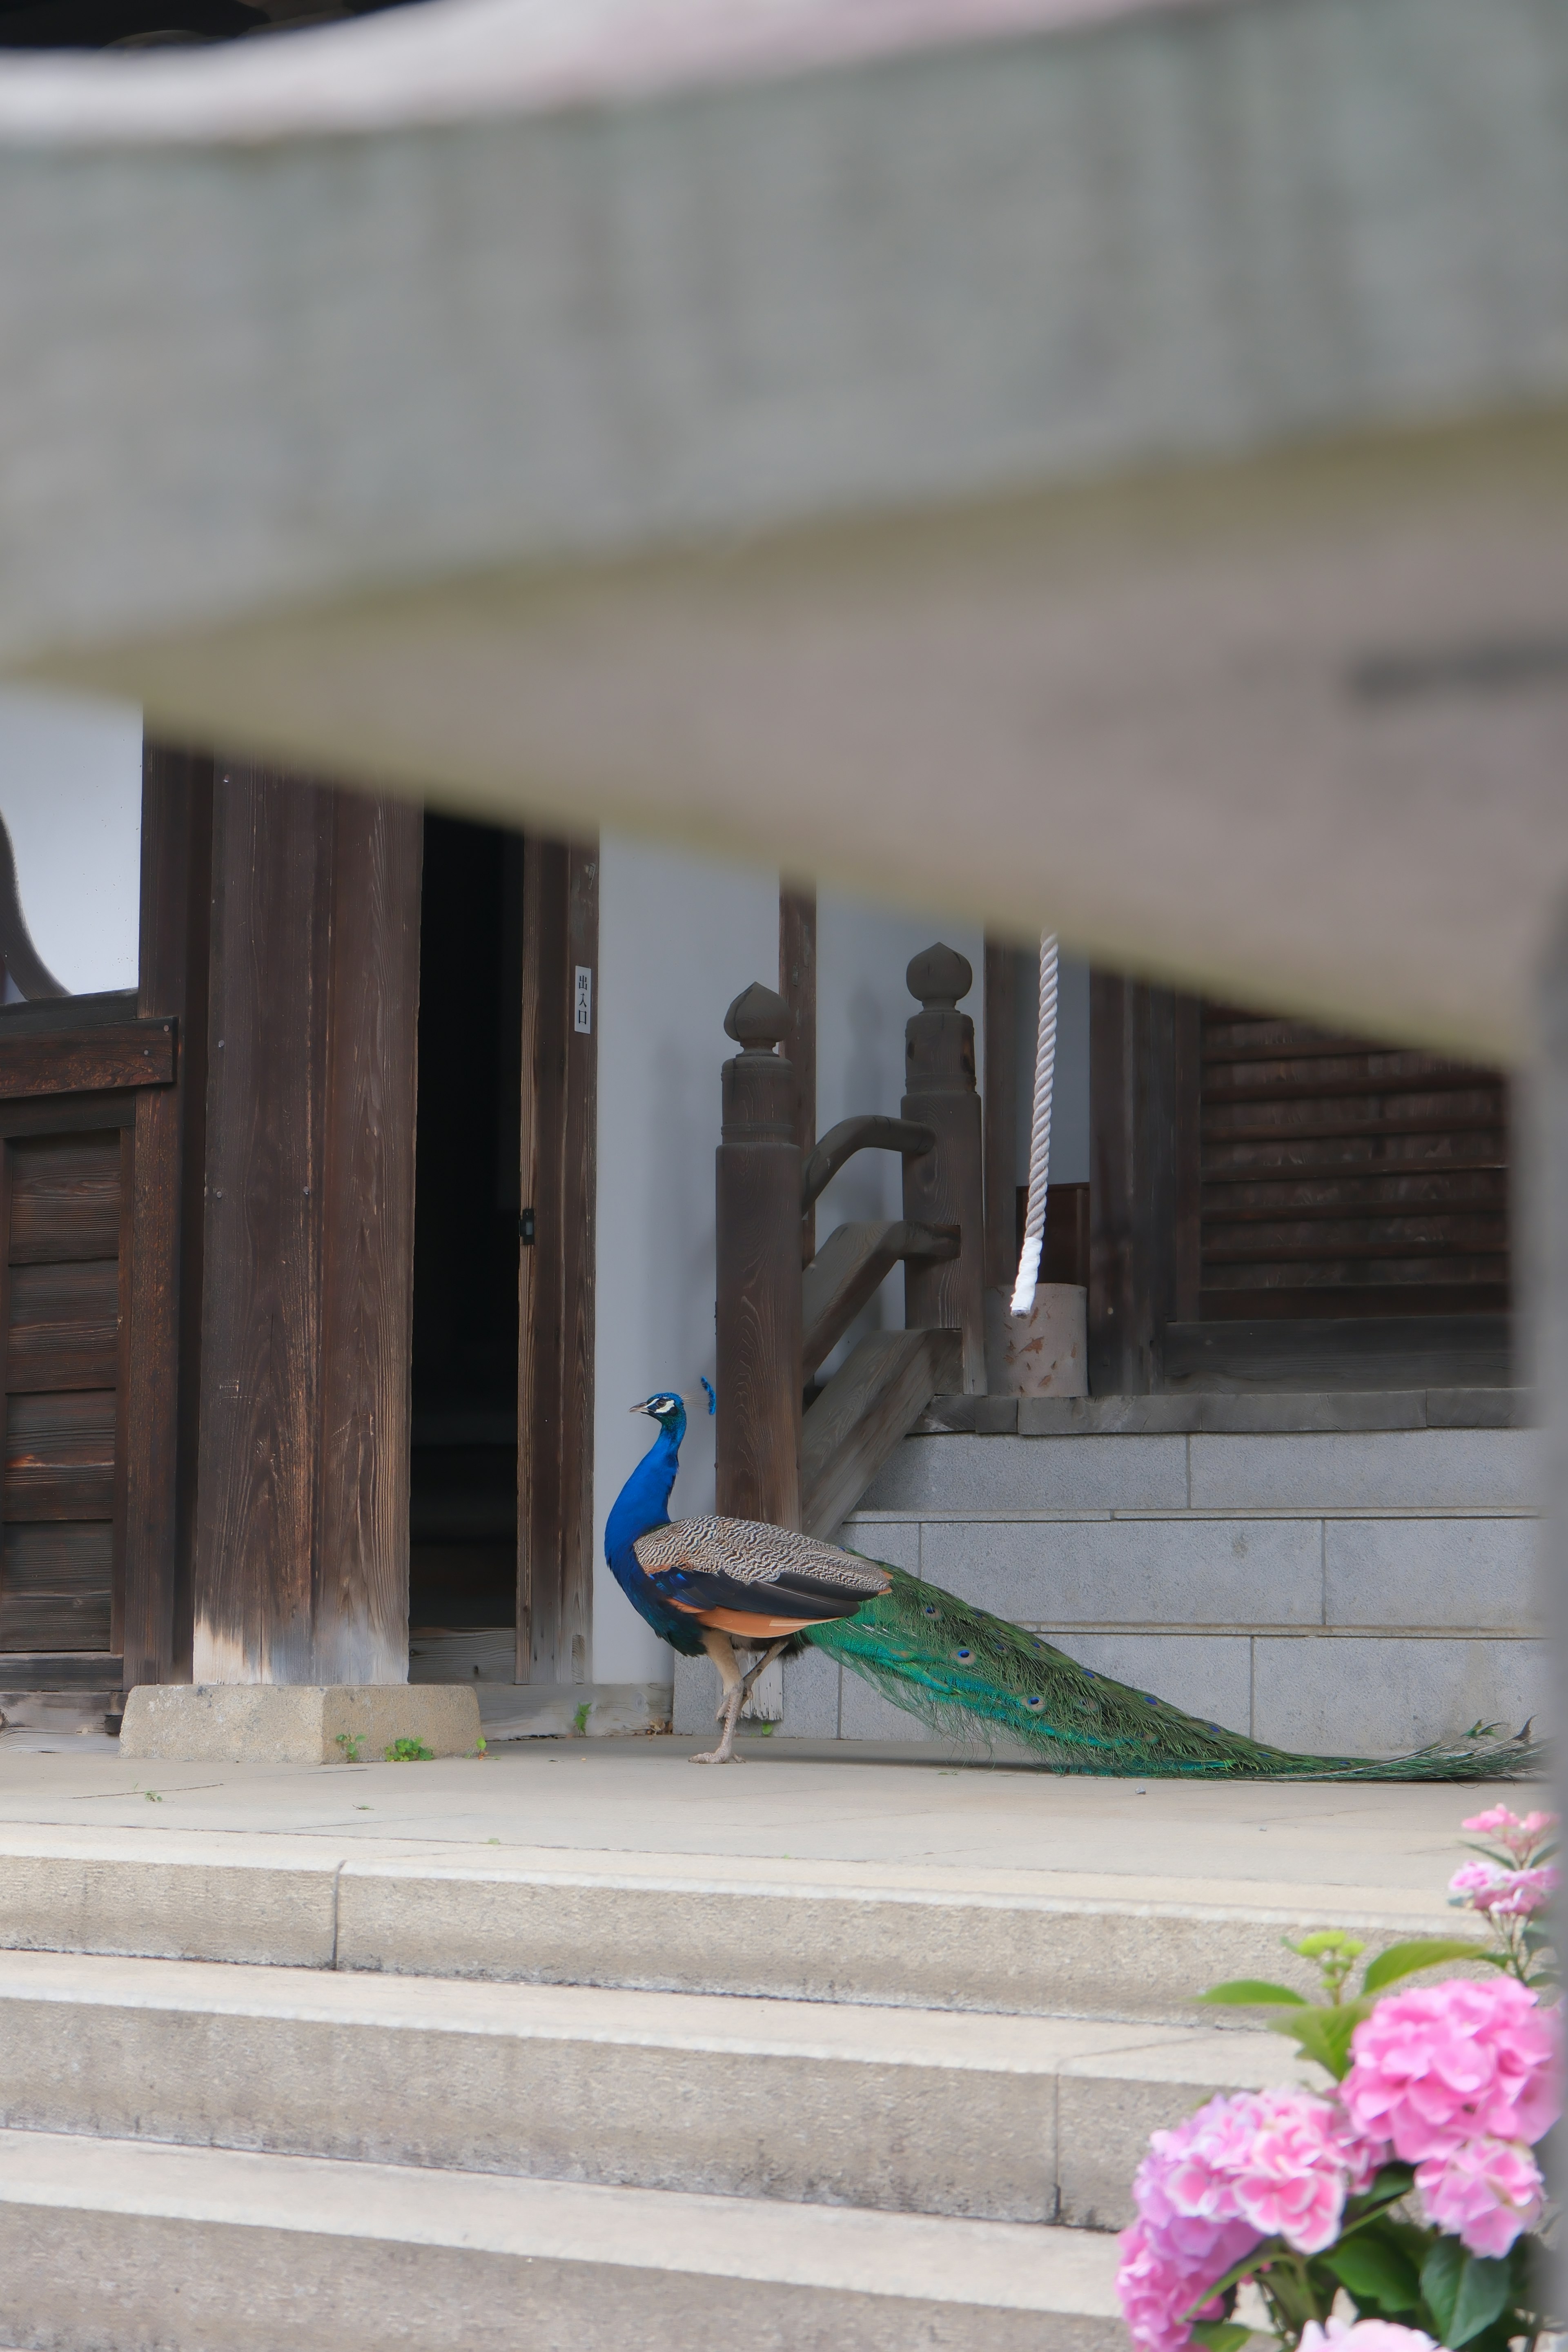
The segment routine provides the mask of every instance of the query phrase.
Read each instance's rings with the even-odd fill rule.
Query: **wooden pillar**
[[[396,1683],[406,1680],[414,1138],[422,815],[416,806],[339,792],[253,766],[224,764],[215,789],[200,1430],[194,1577],[194,1676],[198,1682]]]
[[[983,1394],[986,1387],[984,1318],[985,1206],[981,1102],[976,1087],[973,1023],[956,1007],[973,983],[969,960],[940,943],[913,958],[907,969],[907,986],[923,1007],[906,1026],[906,1090],[900,1108],[902,1118],[930,1126],[937,1137],[933,1150],[904,1160],[903,1212],[906,1221],[960,1226],[960,1252],[953,1259],[908,1261],[905,1267],[906,1324],[910,1328],[956,1328],[962,1333],[964,1390]]]
[[[723,1027],[743,1050],[722,1066],[722,1138],[717,1152],[717,1507],[720,1513],[801,1528],[802,1291],[800,1248],[802,1156],[795,1136],[795,1074],[791,1063],[775,1050],[790,1030],[790,1009],[775,992],[756,982],[732,1002]]]
[[[521,1126],[522,1245],[520,1250],[519,1401],[519,1568],[516,1669],[518,1682],[584,1683],[589,1675],[593,1574],[593,1475],[598,895],[598,849],[531,836],[524,843]]]
[[[816,1068],[817,1048],[816,947],[817,902],[815,889],[784,889],[780,893],[780,990],[790,1013],[790,1026],[784,1041],[795,1075],[795,1139],[805,1160],[816,1141]],[[816,1254],[816,1202],[811,1202],[802,1213],[802,1264],[809,1264]]]
[[[1018,1037],[1019,953],[1013,947],[987,939],[984,950],[984,1138],[985,1215],[985,1286],[1013,1286],[1017,1272],[1017,1146],[1019,1114],[1016,1064]]]
[[[1096,969],[1090,979],[1090,1105],[1091,1152],[1089,1347],[1089,1384],[1092,1394],[1143,1394],[1163,1386],[1162,1345],[1166,1323],[1196,1313],[1196,1108],[1197,1000]]]
[[[199,1407],[213,777],[211,756],[148,743],[143,751],[139,1012],[177,1022],[176,1083],[137,1097],[135,1153],[136,1230],[149,1237],[132,1272],[130,1333],[138,1365],[148,1368],[144,1409],[132,1412],[128,1432],[125,1685],[191,1679],[193,1634],[192,1571]]]

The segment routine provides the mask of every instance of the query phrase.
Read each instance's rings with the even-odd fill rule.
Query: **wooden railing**
[[[840,1121],[804,1160],[795,1139],[795,1073],[778,1047],[790,1030],[790,1010],[773,990],[754,983],[733,1001],[724,1028],[742,1049],[722,1066],[723,1122],[717,1160],[718,1510],[826,1535],[859,1499],[885,1458],[939,1391],[984,1391],[983,1151],[973,1021],[957,1007],[973,980],[967,959],[939,944],[912,960],[906,978],[921,1008],[906,1024],[906,1091],[898,1118],[869,1113]],[[893,1150],[903,1159],[902,1217],[840,1225],[801,1269],[801,1217],[850,1158],[865,1149]],[[804,1388],[896,1264],[905,1265],[906,1328],[867,1334],[805,1410]]]

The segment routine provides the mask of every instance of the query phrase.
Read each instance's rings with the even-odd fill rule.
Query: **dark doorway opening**
[[[515,1626],[517,1593],[518,1375],[523,838],[500,829],[427,814],[424,836],[414,1276],[410,1581],[411,1640],[436,1631]]]

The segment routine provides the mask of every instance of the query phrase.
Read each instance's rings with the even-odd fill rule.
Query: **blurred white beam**
[[[1506,1055],[1529,1041],[1531,964],[1568,873],[1568,11],[1541,0],[1265,0],[1137,10],[995,0],[440,2],[368,23],[195,55],[6,62],[0,81],[0,664],[139,697],[159,724],[495,806],[666,830],[1037,932],[1131,963]]]

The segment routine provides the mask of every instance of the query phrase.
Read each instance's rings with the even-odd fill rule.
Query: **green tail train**
[[[942,1733],[960,1738],[1005,1737],[1023,1745],[1042,1766],[1058,1772],[1122,1776],[1387,1781],[1462,1781],[1540,1776],[1547,1769],[1546,1748],[1525,1730],[1513,1738],[1486,1731],[1389,1760],[1310,1756],[1282,1751],[1198,1718],[1078,1664],[1046,1640],[881,1561],[893,1581],[890,1592],[849,1617],[814,1626],[802,1638],[870,1682],[891,1701]]]

